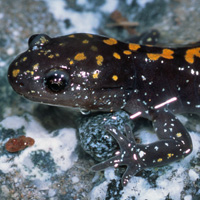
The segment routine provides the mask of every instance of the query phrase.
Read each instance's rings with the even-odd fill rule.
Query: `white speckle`
[[[139,5],[140,6],[143,8],[145,7],[147,3],[154,1],[152,0],[137,0],[137,2]]]
[[[72,179],[71,179],[73,184],[78,183],[79,182],[79,178],[75,176],[76,177],[72,177]]]
[[[83,6],[87,6],[85,5],[89,4],[87,0],[77,0],[77,4]]]
[[[108,181],[104,181],[104,182],[93,188],[89,195],[89,199],[93,200],[97,199],[101,200],[106,199],[106,195],[108,186]]]
[[[15,129],[15,130],[20,128],[25,125],[27,125],[27,123],[25,119],[21,117],[15,116],[11,116],[4,119],[4,120],[0,122],[0,123],[4,128],[9,129],[9,128],[11,129]]]
[[[0,67],[4,67],[6,64],[7,63],[3,61],[2,62],[0,58]]]
[[[50,1],[46,0],[46,2],[49,8],[50,12],[52,12],[54,16],[60,23],[63,30],[63,34],[69,34],[79,32],[94,32],[95,34],[95,28],[96,30],[99,26],[101,14],[98,12],[95,13],[91,11],[76,12],[75,10],[68,8],[69,9],[65,9],[67,6],[65,1],[61,0],[54,1]],[[63,21],[66,19],[66,15],[69,20],[70,20],[71,24],[71,26],[70,27],[66,29]],[[83,0],[82,2],[79,3],[83,3]]]
[[[100,7],[99,9],[104,12],[109,13],[113,12],[116,8],[117,9],[118,4],[118,0],[114,0],[110,1],[111,0],[106,0],[105,4]]]
[[[179,67],[178,69],[179,71],[183,71],[184,69],[184,67]]]
[[[142,104],[147,105],[147,102],[145,101],[142,102],[144,103]]]
[[[50,187],[49,191],[47,188],[48,192],[48,197],[54,197],[55,196],[57,192],[56,189],[51,189]]]
[[[153,81],[151,81],[150,83],[149,81],[149,85],[152,85]]]
[[[184,198],[184,200],[192,200],[192,196],[190,195],[186,195]]]
[[[6,52],[7,52],[8,55],[13,55],[14,53],[14,48],[10,47],[12,48],[8,48]]]
[[[198,174],[192,169],[189,170],[189,175],[192,181],[197,181],[195,180],[199,178],[199,174]]]
[[[142,80],[145,81],[146,81],[146,77],[143,75],[141,75]]]
[[[126,4],[131,5],[131,3],[134,1],[132,0],[126,0]]]
[[[115,175],[115,171],[113,167],[107,167],[109,168],[105,169],[104,173],[107,180],[109,181],[113,179],[116,179],[118,177]]]
[[[153,148],[157,151],[159,149],[158,146],[156,146]]]
[[[79,84],[76,88],[76,90],[80,90],[81,88]]]
[[[188,119],[182,115],[177,115],[176,116],[178,119],[178,121],[179,119],[184,126],[188,121]]]
[[[136,89],[135,88],[134,93],[138,93],[138,90]]]
[[[4,14],[2,13],[0,13],[0,18],[1,20],[4,16]]]

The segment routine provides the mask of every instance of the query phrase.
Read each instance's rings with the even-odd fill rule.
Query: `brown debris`
[[[123,28],[127,30],[129,34],[133,34],[133,35],[137,33],[135,29],[135,27],[139,25],[139,23],[137,22],[130,22],[123,16],[122,15],[120,11],[116,10],[111,14],[110,18],[111,16],[111,19],[116,23],[111,23],[106,25],[109,27],[122,26]]]

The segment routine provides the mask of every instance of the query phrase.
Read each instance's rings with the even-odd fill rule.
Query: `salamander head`
[[[98,110],[107,111],[118,110],[124,107],[130,90],[133,85],[133,70],[131,70],[130,63],[131,57],[122,53],[123,51],[128,45],[111,38],[107,38],[99,36],[87,34],[77,34],[53,38],[43,34],[31,36],[29,40],[29,49],[17,57],[10,65],[8,72],[8,78],[11,85],[16,92],[25,97],[34,101],[52,105],[74,107],[90,110]]]

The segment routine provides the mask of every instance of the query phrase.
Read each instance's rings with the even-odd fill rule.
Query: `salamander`
[[[185,128],[175,115],[178,113],[193,113],[200,114],[200,48],[199,43],[197,43],[182,47],[171,48],[146,45],[141,45],[133,43],[124,43],[113,38],[83,33],[78,33],[59,37],[52,38],[44,34],[39,34],[31,36],[28,42],[29,47],[28,50],[18,56],[10,65],[8,71],[8,76],[9,82],[15,91],[21,95],[33,101],[58,106],[63,106],[76,108],[87,111],[98,111],[111,112],[123,110],[129,113],[131,119],[138,117],[146,118],[151,121],[159,140],[153,143],[147,144],[135,143],[131,129],[125,124],[126,135],[124,136],[116,127],[108,126],[107,129],[119,144],[120,149],[115,156],[92,167],[94,171],[103,170],[110,166],[118,167],[122,165],[128,166],[122,178],[122,183],[125,187],[131,177],[144,168],[160,166],[167,164],[180,159],[190,154],[193,148],[190,136]]]

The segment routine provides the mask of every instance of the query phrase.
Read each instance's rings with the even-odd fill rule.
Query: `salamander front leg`
[[[91,169],[94,171],[100,171],[105,169],[108,167],[112,166],[117,167],[121,165],[125,165],[128,167],[127,168],[122,178],[122,185],[125,186],[128,182],[129,179],[138,172],[146,166],[141,162],[138,155],[136,152],[137,150],[136,148],[137,146],[133,136],[133,134],[129,126],[125,125],[126,136],[125,136],[118,130],[115,127],[111,126],[107,126],[107,129],[110,133],[116,140],[118,143],[120,147],[120,151],[117,151],[115,156],[103,162],[93,166]]]
[[[111,166],[117,167],[121,165],[126,165],[127,168],[122,178],[122,185],[125,186],[128,182],[131,177],[144,168],[149,167],[154,167],[163,165],[168,164],[174,161],[182,158],[188,155],[192,152],[192,142],[190,137],[188,133],[184,127],[176,117],[172,113],[167,110],[156,110],[152,115],[154,128],[160,140],[156,142],[149,144],[136,144],[133,135],[129,126],[125,126],[126,136],[122,135],[115,127],[109,126],[107,129],[111,134],[118,142],[120,147],[120,151],[116,152],[116,156],[105,161],[92,167],[92,170],[97,171],[103,170],[108,167]]]

